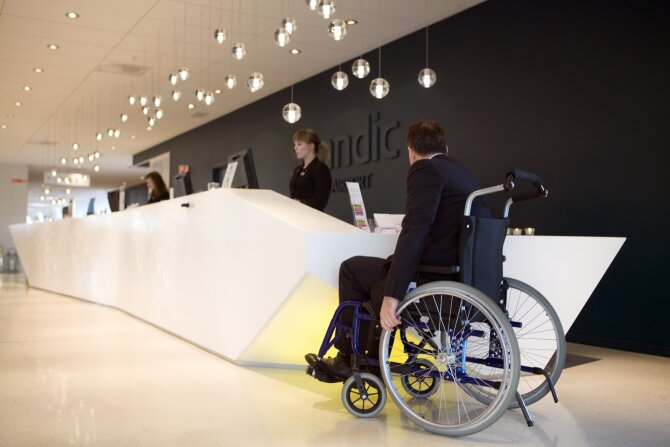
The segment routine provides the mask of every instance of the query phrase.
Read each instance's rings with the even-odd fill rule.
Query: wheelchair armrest
[[[455,274],[460,272],[460,266],[451,266],[445,267],[433,266],[419,265],[418,272],[438,274],[448,275]]]

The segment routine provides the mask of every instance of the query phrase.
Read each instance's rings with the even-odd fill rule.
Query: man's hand
[[[381,308],[380,315],[380,320],[382,327],[386,330],[390,331],[397,325],[401,323],[400,319],[396,317],[396,313],[398,306],[398,299],[388,296],[384,296]]]

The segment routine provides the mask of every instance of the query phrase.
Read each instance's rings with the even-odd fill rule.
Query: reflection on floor
[[[380,417],[366,420],[353,418],[343,408],[340,399],[341,385],[319,383],[298,370],[241,368],[116,310],[26,287],[19,276],[0,275],[0,446],[53,446],[76,445],[115,446],[363,446],[447,445],[452,446],[670,446],[670,386],[670,359],[571,344],[568,365],[558,385],[559,405],[546,398],[531,407],[536,426],[527,428],[518,410],[509,411],[489,429],[467,438],[447,439],[425,433],[403,418],[390,401]]]

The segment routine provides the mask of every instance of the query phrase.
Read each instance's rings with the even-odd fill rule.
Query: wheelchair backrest
[[[459,240],[459,281],[476,288],[497,302],[503,277],[503,249],[508,223],[508,219],[486,218],[469,215],[463,217]]]

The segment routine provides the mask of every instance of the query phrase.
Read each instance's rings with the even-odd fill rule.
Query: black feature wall
[[[666,151],[670,148],[669,116],[670,93],[670,4],[664,1],[492,0],[429,27],[429,65],[439,74],[437,84],[428,90],[419,86],[416,75],[425,65],[423,30],[382,47],[382,75],[391,83],[390,95],[380,101],[370,96],[367,87],[379,68],[377,51],[364,55],[372,66],[372,74],[362,81],[350,76],[349,88],[340,92],[330,87],[330,77],[337,67],[294,85],[294,99],[302,106],[303,118],[293,126],[281,119],[281,109],[291,98],[287,89],[137,155],[135,163],[170,150],[173,174],[179,164],[190,164],[195,190],[202,190],[211,179],[212,167],[224,163],[229,154],[251,146],[261,186],[288,195],[288,181],[296,162],[292,153],[292,133],[303,126],[315,129],[331,146],[334,186],[326,212],[350,221],[346,192],[341,192],[341,180],[354,177],[363,183],[368,212],[403,213],[405,178],[408,166],[404,140],[408,125],[418,119],[436,119],[446,128],[450,153],[468,165],[484,186],[500,182],[508,169],[522,167],[540,173],[550,190],[550,199],[519,205],[512,215],[512,226],[536,226],[538,234],[628,237],[626,243],[568,334],[568,340],[670,356],[670,338],[666,316],[670,314],[670,305],[661,278],[668,264],[669,238],[665,223],[670,217],[665,172]],[[342,61],[343,68],[350,73],[351,61]],[[225,101],[225,92],[217,100]]]

